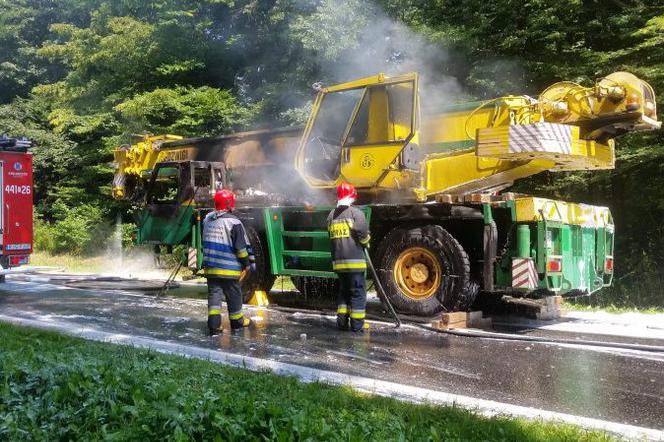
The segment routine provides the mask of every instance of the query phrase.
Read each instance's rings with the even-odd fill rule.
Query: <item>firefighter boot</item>
[[[353,332],[362,332],[369,327],[365,320],[365,314],[362,310],[362,312],[352,312],[350,316],[350,327]]]
[[[349,315],[347,314],[337,314],[336,324],[338,329],[343,331],[347,331],[350,329],[349,320]]]
[[[212,314],[208,316],[208,329],[210,336],[218,335],[223,331],[221,315],[219,314]]]
[[[361,333],[368,329],[368,324],[365,323],[364,320],[352,320],[351,323],[351,329],[353,332],[357,332]]]
[[[242,315],[239,318],[230,320],[232,330],[238,330],[243,328],[248,327],[252,324],[252,321],[248,318],[247,318]]]

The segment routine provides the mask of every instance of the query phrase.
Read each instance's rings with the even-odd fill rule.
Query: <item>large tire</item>
[[[459,265],[462,265],[464,270],[458,273],[459,276],[464,275],[464,278],[458,278],[458,290],[453,297],[450,298],[451,303],[444,302],[445,309],[456,311],[466,311],[470,310],[480,290],[480,285],[472,276],[469,257],[459,242],[448,232],[440,226],[433,225],[424,227],[425,233],[435,238],[439,241],[444,244],[448,242],[453,250],[460,254],[460,258]]]
[[[339,290],[339,280],[335,278],[314,277],[308,276],[292,276],[291,279],[297,290],[308,298],[329,299],[335,299],[336,296]]]
[[[248,272],[244,274],[240,281],[244,302],[248,302],[251,298],[256,290],[260,290],[269,293],[273,286],[277,277],[271,273],[267,248],[262,238],[256,230],[252,227],[246,225],[245,229],[255,257],[256,265],[256,272]]]
[[[401,313],[420,316],[432,316],[442,311],[456,311],[468,309],[477,294],[478,286],[471,280],[470,261],[468,255],[458,241],[448,232],[440,226],[430,225],[411,229],[394,229],[383,239],[376,255],[381,281],[387,295],[397,311]]]

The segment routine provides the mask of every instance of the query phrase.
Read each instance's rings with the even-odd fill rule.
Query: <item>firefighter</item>
[[[352,184],[342,183],[337,188],[337,206],[328,216],[328,230],[332,245],[333,270],[337,273],[340,283],[340,288],[337,298],[337,325],[340,330],[351,330],[357,332],[365,330],[366,303],[365,274],[367,266],[364,251],[369,245],[370,237],[368,225],[363,212],[352,206],[357,197],[357,192]]]
[[[216,192],[214,198],[215,211],[209,213],[205,218],[203,224],[203,264],[208,287],[208,328],[211,335],[219,334],[222,330],[221,309],[222,300],[225,295],[232,331],[251,325],[252,321],[244,316],[242,308],[243,302],[239,280],[243,271],[255,271],[255,263],[246,232],[242,223],[232,212],[235,206],[235,194],[229,190],[223,189]]]

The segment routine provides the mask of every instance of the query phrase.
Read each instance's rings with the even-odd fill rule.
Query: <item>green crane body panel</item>
[[[137,244],[155,244],[173,246],[183,244],[189,244],[191,241],[192,227],[194,216],[194,209],[190,206],[181,206],[171,211],[169,216],[158,216],[154,215],[152,210],[148,209],[144,209],[141,214],[138,222],[137,239]]]
[[[589,294],[611,285],[613,272],[606,269],[607,259],[613,260],[614,233],[612,228],[600,227],[596,228],[548,221],[542,221],[534,223],[518,224],[517,227],[517,242],[503,259],[503,265],[496,268],[496,284],[498,288],[508,288],[519,291],[528,291],[533,290],[513,287],[513,275],[510,263],[512,258],[533,258],[538,278],[536,289],[545,289],[563,295],[574,291]],[[558,261],[560,268],[552,269],[546,264],[551,261]],[[518,241],[525,237],[528,244]]]
[[[270,255],[270,264],[273,275],[335,277],[337,276],[332,270],[331,255],[331,246],[327,229],[327,217],[332,208],[328,207],[323,208],[319,207],[313,209],[300,207],[262,208],[268,248]],[[371,210],[368,206],[362,208],[369,222],[371,214]]]
[[[608,256],[612,256],[613,242],[613,232],[609,232],[607,228],[595,228],[549,222],[539,222],[536,227],[537,231],[537,240],[536,249],[544,253],[537,253],[537,272],[544,274],[544,279],[540,281],[540,288],[545,288],[558,293],[567,293],[574,290],[592,293],[611,284],[612,273],[605,273],[605,261]],[[562,271],[557,272],[548,270],[546,265],[547,259],[561,257]]]
[[[528,292],[543,289],[562,295],[575,291],[581,293],[592,293],[612,283],[613,268],[607,270],[607,259],[613,264],[614,231],[612,226],[601,226],[597,227],[546,220],[530,222],[519,222],[513,204],[508,201],[493,206],[509,210],[511,221],[514,225],[514,238],[495,266],[494,282],[496,291]],[[286,276],[307,276],[335,278],[331,263],[331,246],[327,230],[327,217],[332,207],[267,207],[249,209],[252,219],[263,232],[268,253],[269,268],[272,274]],[[155,216],[153,211],[145,210],[140,221],[137,237],[138,244],[185,245],[195,249],[197,269],[202,265],[201,219],[203,214],[200,210],[189,207],[182,207],[172,211],[172,216]],[[525,289],[514,285],[512,264],[515,258],[531,259],[536,273],[534,286]],[[485,222],[493,222],[489,205],[484,204]],[[364,206],[363,210],[370,222],[372,211],[371,206]],[[558,267],[550,269],[549,262],[557,262]]]

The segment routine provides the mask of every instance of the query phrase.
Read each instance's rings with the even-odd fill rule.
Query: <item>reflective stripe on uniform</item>
[[[337,313],[340,314],[348,314],[348,309],[347,305],[338,305],[337,309]]]
[[[207,257],[207,255],[222,259],[227,259],[231,260],[236,261],[236,256],[234,253],[230,252],[218,251],[220,250],[204,247],[203,250],[204,253]]]
[[[221,312],[220,308],[211,308],[209,309],[208,310],[208,316],[219,315],[221,314]]]
[[[229,314],[229,318],[232,320],[238,320],[242,318],[243,317],[243,313],[241,312],[237,313],[235,313]]]
[[[205,270],[205,275],[208,276],[221,276],[240,277],[242,272],[240,271],[242,270],[230,270],[214,268],[208,268],[206,269]]]
[[[249,256],[248,251],[245,249],[244,249],[237,251],[237,254],[236,254],[238,258],[245,258]]]
[[[366,315],[365,311],[353,311],[350,313],[350,317],[353,319],[363,319],[367,316]]]
[[[333,262],[333,271],[342,270],[362,270],[366,269],[367,265],[365,260],[338,260]]]
[[[203,266],[211,268],[221,268],[229,270],[241,270],[242,268],[240,264],[236,261],[232,261],[224,259],[221,259],[210,256],[206,256],[204,259]]]
[[[359,240],[360,243],[364,245],[368,244],[371,238],[370,235],[367,235],[366,238],[362,239]]]
[[[204,249],[213,250],[221,252],[226,252],[232,255],[234,251],[232,247],[229,245],[217,242],[203,240],[202,243]]]

